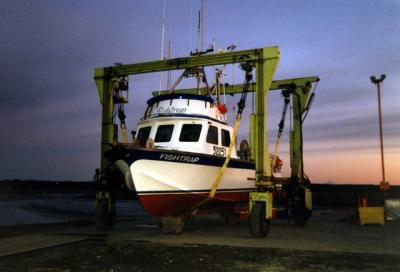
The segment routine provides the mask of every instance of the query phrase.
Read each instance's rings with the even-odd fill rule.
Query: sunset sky
[[[376,88],[370,81],[369,76],[387,74],[382,89],[386,175],[390,183],[400,185],[400,0],[272,1],[211,1],[205,0],[205,46],[214,40],[217,48],[224,48],[235,43],[239,50],[272,46],[280,46],[281,58],[275,79],[310,76],[316,75],[320,77],[313,106],[304,125],[304,147],[305,171],[313,182],[356,183],[378,184],[381,179],[377,100]],[[132,0],[128,1],[37,1],[2,0],[0,6],[0,179],[90,180],[99,164],[100,144],[101,109],[93,77],[94,67],[110,66],[117,62],[126,64],[160,59],[163,6],[163,1]],[[167,0],[165,35],[166,41],[171,41],[172,57],[186,56],[197,47],[197,15],[201,0],[177,1]],[[127,107],[128,130],[134,129],[145,108],[145,102],[159,85],[160,74],[130,76],[130,103]],[[269,99],[270,148],[275,137],[283,103],[278,93],[272,93]],[[227,66],[228,74],[225,81],[238,84],[242,82],[242,73],[237,67]],[[284,173],[289,174],[288,143],[282,145],[282,155],[285,165]],[[239,138],[246,138],[248,122],[244,120]],[[229,98],[229,110],[237,100],[236,96],[233,101]]]

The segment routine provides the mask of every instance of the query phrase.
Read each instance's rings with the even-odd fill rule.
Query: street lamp
[[[377,86],[378,102],[379,125],[380,133],[380,140],[381,156],[382,176],[382,180],[380,184],[380,188],[385,191],[384,195],[386,200],[386,192],[389,188],[389,184],[386,180],[385,176],[384,157],[383,137],[382,118],[381,107],[381,103],[380,88],[383,81],[386,77],[384,73],[383,76],[382,74],[378,80],[374,75],[370,77],[372,83],[376,85]]]

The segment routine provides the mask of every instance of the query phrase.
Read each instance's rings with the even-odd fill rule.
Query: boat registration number
[[[214,151],[213,155],[218,156],[220,156],[225,157],[226,155],[226,149],[222,147],[214,146],[213,147],[213,151]]]

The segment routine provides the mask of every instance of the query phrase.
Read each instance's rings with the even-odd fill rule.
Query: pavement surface
[[[268,236],[263,239],[252,238],[249,233],[247,221],[240,220],[233,225],[228,225],[217,215],[200,216],[186,222],[183,233],[178,235],[161,234],[157,221],[151,218],[140,218],[118,222],[113,230],[108,232],[97,231],[91,224],[76,225],[53,229],[51,224],[43,225],[43,230],[33,234],[27,229],[25,233],[20,231],[14,236],[9,233],[6,237],[0,238],[0,271],[177,271],[353,271],[400,271],[400,221],[387,222],[383,225],[369,225],[361,226],[357,221],[353,210],[320,210],[315,211],[313,216],[305,227],[295,227],[292,223],[278,220],[272,222]]]
[[[252,238],[249,232],[247,220],[239,220],[233,225],[226,225],[218,215],[209,215],[197,217],[186,223],[183,233],[178,235],[166,234],[161,234],[157,224],[151,223],[143,224],[133,221],[121,222],[115,230],[104,234],[109,242],[128,241],[149,242],[176,245],[196,244],[201,245],[217,245],[239,247],[270,248],[338,252],[400,255],[400,222],[388,222],[384,225],[370,225],[360,226],[349,210],[326,210],[320,212],[309,221],[305,227],[296,227],[290,222],[278,220],[272,222],[268,236],[262,239]],[[67,234],[80,235],[87,237],[101,234],[93,227],[74,229],[59,233],[63,235]]]
[[[87,240],[87,238],[81,237],[76,237],[64,235],[55,235],[37,234],[35,235],[26,235],[15,237],[1,239],[0,252],[0,256],[14,255],[15,254],[46,248],[74,243],[82,241]]]

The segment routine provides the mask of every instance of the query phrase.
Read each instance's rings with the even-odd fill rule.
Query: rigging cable
[[[305,120],[307,116],[313,102],[313,101],[315,94],[315,90],[319,82],[318,80],[315,85],[308,100],[307,104],[305,108],[305,113],[304,111],[303,117],[301,122],[302,124]],[[311,84],[310,82],[309,84]]]
[[[290,103],[290,96],[293,92],[293,86],[289,86],[289,88],[287,89],[282,90],[281,94],[284,98],[284,105],[283,107],[281,119],[279,124],[279,128],[275,144],[275,146],[272,163],[272,169],[274,169],[276,165],[277,155],[279,148],[279,146],[283,132],[285,120],[286,119],[287,109]]]
[[[121,134],[122,138],[122,143],[125,144],[127,143],[126,122],[125,123],[126,117],[126,115],[124,111],[124,98],[122,92],[125,91],[127,92],[126,94],[128,98],[128,92],[129,87],[128,86],[128,82],[126,78],[120,78],[116,83],[116,87],[115,89],[118,105],[117,107],[118,115],[116,111],[115,114],[117,114],[120,121]]]

